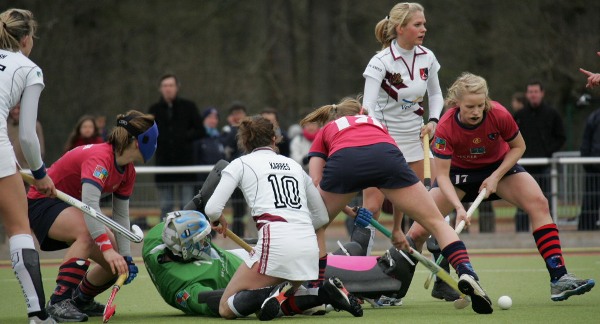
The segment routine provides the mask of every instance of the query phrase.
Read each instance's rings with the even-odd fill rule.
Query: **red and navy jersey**
[[[56,189],[60,190],[80,200],[81,200],[82,188],[82,183],[89,183],[95,186],[104,194],[109,193],[113,193],[118,197],[122,199],[128,199],[132,193],[136,175],[133,163],[128,164],[123,167],[116,166],[115,156],[112,145],[107,143],[100,144],[91,144],[77,147],[66,153],[47,170],[48,174],[55,184]],[[32,186],[29,191],[28,198],[33,199],[37,199],[45,197],[41,194]]]
[[[315,138],[310,149],[309,156],[318,156],[326,159],[337,151],[344,148],[365,146],[378,143],[389,143],[396,146],[396,144],[389,134],[386,128],[378,121],[367,115],[358,115],[354,116],[345,116],[330,122],[320,129]]]
[[[458,120],[459,107],[452,108],[445,113],[440,121],[435,133],[434,141],[432,143],[432,152],[436,157],[444,159],[451,159],[451,166],[466,169],[478,169],[502,160],[510,148],[508,143],[518,135],[519,129],[511,114],[499,102],[492,102],[492,108],[484,114],[482,122],[474,127],[466,126]]]

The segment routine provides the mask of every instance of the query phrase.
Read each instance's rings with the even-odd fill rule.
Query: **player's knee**
[[[222,300],[219,306],[219,314],[222,318],[229,319],[234,319],[237,317],[230,309],[227,303],[227,300],[224,301]]]
[[[532,199],[528,200],[527,204],[527,208],[524,208],[528,213],[530,215],[542,214],[546,215],[550,213],[548,202],[547,198],[542,194],[540,193],[541,194],[537,195]]]

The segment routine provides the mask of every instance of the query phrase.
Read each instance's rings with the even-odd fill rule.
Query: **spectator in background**
[[[593,88],[600,85],[600,73],[594,73],[581,68],[579,70],[588,77],[586,87],[589,88]],[[597,55],[600,56],[600,52],[597,52]]]
[[[95,118],[90,115],[85,115],[80,118],[76,124],[74,129],[70,134],[65,144],[64,149],[64,153],[76,147],[83,145],[103,143],[104,141],[100,135],[98,127],[96,125]]]
[[[301,134],[303,130],[302,126],[301,126],[298,124],[293,124],[289,126],[287,132],[289,138],[292,139]]]
[[[18,162],[20,166],[24,169],[29,169],[29,165],[23,153],[19,139],[19,129],[20,107],[20,103],[17,104],[9,113],[7,126],[9,139],[12,145]],[[40,151],[43,159],[45,152],[45,148],[43,132],[42,126],[40,122],[36,120],[36,133],[38,137],[40,146]],[[26,184],[26,190],[28,187]]]
[[[95,119],[96,125],[98,129],[98,131],[104,142],[105,141],[106,141],[108,137],[108,135],[106,127],[106,116],[104,115],[99,115],[95,117]]]
[[[225,149],[226,160],[230,162],[242,155],[242,151],[238,148],[237,137],[238,128],[241,121],[243,119],[247,116],[247,109],[245,104],[239,101],[234,101],[228,109],[229,113],[227,120],[229,125],[224,128],[223,141]],[[243,218],[246,212],[246,204],[245,199],[241,190],[238,187],[231,196],[231,203],[233,211],[233,220],[231,230],[237,235],[243,237],[245,229],[244,226]]]
[[[225,159],[224,147],[222,141],[221,134],[218,129],[219,117],[218,109],[211,107],[204,109],[201,116],[204,128],[206,133],[205,137],[195,141],[193,145],[194,157],[194,164],[199,165],[213,165],[222,159]],[[197,177],[200,186],[206,180],[208,173],[199,173]]]
[[[582,202],[581,211],[578,222],[578,230],[600,230],[599,220],[600,198],[600,165],[596,164],[584,164],[583,167],[586,172],[585,183],[585,189]],[[596,157],[600,156],[600,108],[592,112],[588,118],[585,127],[580,150],[582,157]]]
[[[302,129],[302,133],[298,134],[291,140],[290,145],[290,157],[303,167],[306,172],[308,172],[308,154],[313,141],[316,135],[320,128],[318,124],[314,123],[307,123]]]
[[[512,95],[511,102],[511,107],[513,115],[517,112],[523,109],[526,103],[526,98],[524,93],[522,92],[516,92]]]
[[[275,130],[277,139],[276,145],[279,151],[279,154],[283,155],[290,158],[290,140],[288,136],[286,131],[282,129],[280,124],[278,120],[277,111],[275,108],[267,107],[261,111],[261,116],[269,120],[275,126]]]
[[[526,98],[526,104],[524,108],[514,114],[514,118],[524,138],[527,148],[522,158],[550,158],[556,152],[560,150],[566,140],[566,135],[562,119],[558,112],[544,101],[544,87],[540,81],[536,80],[528,83],[525,94]],[[550,165],[529,165],[524,167],[536,180],[539,184],[546,197],[549,201]],[[518,208],[515,218],[516,228],[517,232],[529,232],[529,219],[527,214],[522,210]]]
[[[154,115],[160,134],[156,156],[156,166],[185,166],[194,164],[192,143],[204,137],[206,133],[202,124],[201,118],[195,103],[178,96],[180,84],[174,74],[164,74],[159,81],[159,91],[161,95],[159,101],[151,106],[147,112]],[[155,179],[160,201],[161,215],[165,215],[169,212],[176,209],[175,204],[181,209],[194,195],[195,175],[178,173],[171,174],[156,174]]]

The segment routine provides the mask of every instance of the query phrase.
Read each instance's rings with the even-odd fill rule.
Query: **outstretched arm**
[[[587,82],[586,87],[589,88],[593,88],[600,85],[600,73],[594,73],[581,68],[580,67],[580,72],[581,72],[587,76]],[[600,52],[596,52],[598,53],[596,54],[600,56]]]

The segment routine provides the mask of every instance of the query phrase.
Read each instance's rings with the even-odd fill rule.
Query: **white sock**
[[[43,294],[43,289],[39,267],[39,257],[35,248],[32,236],[28,234],[17,234],[9,238],[10,254],[13,268],[15,275],[21,286],[27,306],[28,313],[41,311],[40,300],[44,299]],[[31,273],[27,266],[28,264],[34,268],[37,266],[37,272]],[[42,299],[38,293],[38,289],[41,289]],[[25,257],[23,250],[30,250],[25,252]],[[29,260],[24,260],[24,258],[29,258]]]

